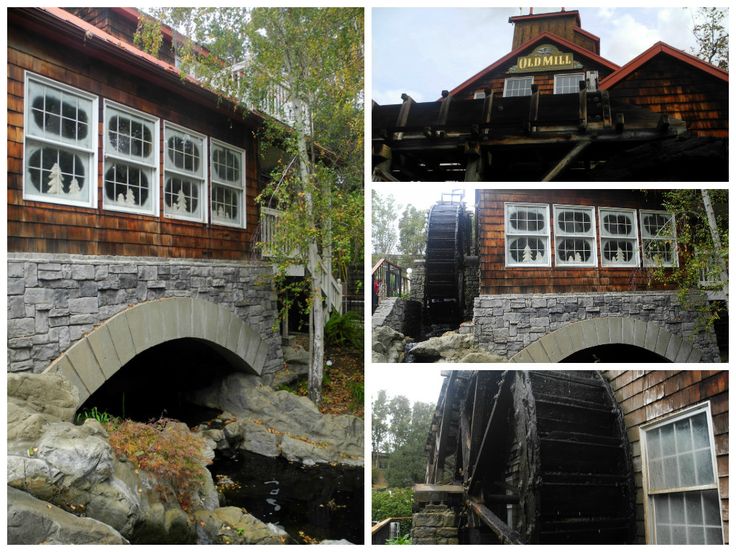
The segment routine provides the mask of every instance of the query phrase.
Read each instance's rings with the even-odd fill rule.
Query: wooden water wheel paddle
[[[457,326],[462,321],[464,301],[463,259],[470,242],[469,219],[463,204],[458,202],[441,202],[434,205],[430,211],[428,221],[427,244],[425,256],[425,294],[424,301],[425,311],[429,324],[446,324]]]
[[[584,543],[615,544],[632,542],[635,534],[634,484],[626,432],[621,412],[606,381],[597,371],[453,371],[446,379],[430,433],[428,447],[430,455],[426,481],[431,484],[447,483],[462,484],[464,491],[464,506],[461,517],[461,543]]]

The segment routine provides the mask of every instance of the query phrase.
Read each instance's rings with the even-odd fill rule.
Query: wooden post
[[[530,133],[536,131],[535,123],[536,123],[538,117],[539,103],[539,88],[537,84],[532,84],[531,86],[532,94],[530,98],[529,118],[526,131]]]
[[[579,82],[579,130],[584,132],[587,128],[587,121],[588,117],[587,110],[587,84],[584,80]]]
[[[579,142],[572,149],[541,181],[547,182],[552,180],[572,162],[576,159],[581,152],[590,144],[590,140],[586,139]]]
[[[435,136],[442,137],[446,136],[446,132],[444,128],[446,125],[449,110],[451,102],[453,98],[449,95],[449,91],[443,90],[441,94],[443,99],[441,101],[440,109],[436,125],[438,128],[435,133]]]
[[[468,507],[495,533],[502,544],[524,544],[519,533],[513,530],[484,505],[469,499],[467,502]]]
[[[623,133],[624,127],[625,126],[624,115],[623,113],[616,113],[615,122],[615,129],[618,134]]]
[[[662,113],[658,121],[657,125],[657,129],[659,132],[666,133],[669,129],[670,125],[670,121],[668,113]]]
[[[483,180],[483,159],[480,144],[476,142],[470,142],[465,144],[464,149],[466,159],[465,182],[477,182]]]
[[[482,118],[482,129],[481,133],[483,137],[487,137],[490,133],[490,129],[487,125],[491,124],[492,116],[492,112],[494,93],[490,88],[485,90],[486,95],[484,101],[483,111]]]
[[[398,115],[396,123],[396,128],[402,128],[406,126],[411,107],[415,103],[413,99],[406,93],[402,93],[401,98],[403,102]],[[394,140],[402,140],[403,136],[403,132],[399,131],[394,133]]]

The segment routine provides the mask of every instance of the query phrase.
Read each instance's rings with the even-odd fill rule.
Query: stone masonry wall
[[[654,292],[572,293],[565,294],[483,295],[474,300],[474,336],[480,347],[505,357],[510,358],[523,349],[543,336],[574,322],[604,317],[628,317],[657,324],[674,334],[689,341],[702,352],[701,360],[707,362],[719,362],[719,355],[714,332],[710,329],[696,333],[697,313],[682,307],[675,292]]]
[[[459,544],[458,535],[457,520],[455,512],[451,509],[444,505],[429,504],[421,512],[413,514],[411,534],[412,544]]]
[[[272,328],[277,315],[276,295],[271,286],[271,265],[255,261],[234,261],[148,258],[16,253],[8,253],[8,372],[30,371],[40,373],[57,357],[97,325],[130,306],[147,301],[169,297],[191,297],[209,301],[226,306],[257,332],[270,346],[262,375],[267,379],[283,364],[280,337]]]
[[[463,320],[471,320],[473,316],[474,302],[475,298],[479,295],[480,278],[479,257],[475,256],[466,256],[464,260],[465,267],[464,270],[464,299],[465,299]]]
[[[423,304],[424,300],[425,265],[424,260],[415,260],[412,269],[410,280],[410,299],[417,301]]]

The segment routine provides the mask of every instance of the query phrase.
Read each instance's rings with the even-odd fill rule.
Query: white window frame
[[[639,210],[642,245],[642,259],[644,267],[678,267],[679,263],[677,241],[676,223],[674,213],[661,210]],[[647,246],[647,242],[655,242],[658,241],[668,241],[672,242],[672,255],[673,261],[670,263],[663,263],[659,264],[648,259],[646,254]],[[647,232],[644,223],[644,215],[665,215],[669,217],[672,230],[672,234],[668,236],[650,235]]]
[[[504,81],[504,86],[503,97],[525,97],[531,95],[531,87],[534,83],[534,75],[529,76],[513,77],[507,77]],[[508,86],[511,81],[517,82],[516,81],[531,79],[529,83],[529,87],[530,91],[529,94],[518,94],[510,95],[506,92],[508,92]]]
[[[607,268],[636,268],[640,267],[639,239],[637,210],[628,208],[604,207],[598,207],[599,227],[599,239],[601,266]],[[631,241],[633,244],[633,251],[632,262],[621,264],[607,260],[604,253],[604,240],[610,240]],[[608,233],[605,228],[602,217],[606,214],[625,214],[630,215],[632,220],[633,232],[633,236],[624,236]]]
[[[207,136],[187,128],[164,120],[164,139],[163,143],[164,171],[161,194],[164,199],[163,208],[163,214],[166,218],[196,222],[207,223],[209,214],[208,159],[208,141]],[[168,212],[165,204],[166,182],[169,176],[177,177],[200,182],[200,216],[187,216]],[[199,139],[201,143],[200,159],[201,175],[172,165],[168,156],[168,140],[170,133],[190,136]]]
[[[504,224],[505,230],[504,234],[505,244],[505,267],[523,267],[528,268],[551,267],[551,260],[553,255],[550,244],[550,210],[548,204],[518,202],[506,202],[504,205]],[[510,240],[518,237],[538,238],[545,242],[547,251],[546,258],[544,263],[527,263],[514,261],[510,253]],[[544,208],[545,224],[542,231],[532,232],[513,229],[510,223],[510,218],[509,209],[512,207]]]
[[[554,246],[555,261],[555,265],[559,267],[597,267],[597,243],[595,211],[595,206],[573,205],[562,205],[554,204],[553,209]],[[558,248],[559,242],[566,239],[581,239],[585,240],[589,243],[591,250],[590,261],[571,261],[559,258]],[[558,225],[558,214],[565,211],[572,211],[585,212],[589,214],[591,229],[587,232],[566,232],[560,229]]]
[[[586,89],[587,87],[587,83],[585,73],[561,73],[554,75],[554,83],[553,94],[557,95],[560,94],[570,94],[579,92],[579,81],[586,81]],[[561,92],[558,87],[558,81],[562,81],[563,78],[568,78],[576,75],[580,78],[576,81],[577,85],[573,91]]]
[[[160,119],[122,104],[105,99],[103,105],[103,160],[102,187],[103,209],[107,210],[147,215],[158,216],[160,203],[159,197],[160,181],[159,171],[160,161],[159,151],[160,147]],[[105,178],[108,169],[108,165],[116,162],[125,164],[137,169],[146,171],[149,176],[151,209],[121,205],[107,199],[105,188],[106,183]],[[152,131],[152,161],[146,161],[131,155],[126,155],[116,151],[112,147],[108,147],[108,120],[112,113],[128,117],[132,120],[137,119],[150,127]]]
[[[240,196],[239,205],[242,214],[241,223],[229,222],[218,219],[211,211],[209,215],[212,224],[240,228],[246,228],[247,224],[246,201],[246,157],[244,149],[210,137],[209,155],[210,165],[210,194],[214,193],[215,186],[222,186],[238,192]],[[214,167],[214,152],[216,148],[222,148],[238,155],[240,160],[240,183],[236,184],[226,180],[222,180],[217,177],[217,173]],[[212,209],[213,200],[210,196],[210,209]]]
[[[715,446],[715,439],[710,405],[710,401],[690,407],[652,422],[640,426],[639,430],[642,464],[642,486],[644,507],[645,529],[646,543],[651,544],[656,544],[656,522],[653,496],[686,493],[690,491],[702,491],[715,490],[718,497],[718,507],[722,542],[725,542],[722,506],[719,485],[719,478]],[[676,422],[680,420],[692,417],[705,412],[708,431],[708,437],[714,480],[712,484],[654,490],[649,489],[650,480],[647,436],[650,431]]]
[[[476,100],[481,99],[485,99],[486,95],[485,91],[483,90],[476,90],[473,95],[473,99]]]
[[[98,96],[68,85],[25,70],[24,81],[24,108],[23,199],[63,205],[92,208],[97,208],[97,162],[98,140]],[[63,93],[73,95],[91,102],[90,115],[88,130],[90,138],[89,146],[83,146],[47,137],[36,136],[30,132],[32,122],[30,88],[30,81],[56,89]],[[83,155],[88,161],[87,185],[89,190],[89,199],[84,201],[58,197],[53,194],[35,193],[31,190],[32,185],[30,181],[28,169],[29,147],[29,142],[44,147],[59,148]]]

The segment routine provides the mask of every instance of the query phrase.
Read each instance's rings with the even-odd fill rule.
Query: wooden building
[[[401,105],[374,105],[372,127],[374,179],[439,181],[610,180],[727,180],[728,92],[728,73],[693,56],[660,42],[622,67],[600,56],[600,39],[582,28],[579,11],[559,12],[510,17],[515,30],[511,51],[462,83],[442,93],[439,101],[417,103],[405,94]]]
[[[445,377],[427,442],[428,459],[426,484],[415,488],[415,504],[422,510],[414,516],[413,544],[430,544],[427,531],[415,531],[429,517],[452,518],[463,543],[592,544],[722,544],[729,543],[728,434],[728,371],[637,370],[629,371],[486,371],[453,370],[442,373]]]

